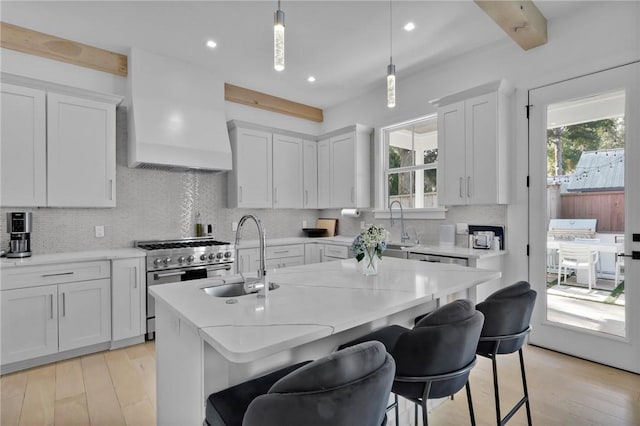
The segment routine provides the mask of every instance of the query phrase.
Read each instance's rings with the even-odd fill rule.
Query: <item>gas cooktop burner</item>
[[[151,250],[174,249],[179,248],[202,247],[228,245],[231,243],[212,239],[190,239],[186,240],[178,240],[156,241],[144,241],[136,242],[136,247],[147,250]]]

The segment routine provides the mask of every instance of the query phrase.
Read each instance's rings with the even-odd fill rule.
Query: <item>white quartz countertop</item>
[[[499,256],[507,254],[507,250],[492,250],[476,249],[464,247],[454,246],[430,245],[416,245],[414,246],[407,247],[403,250],[413,253],[426,254],[473,259],[482,259]]]
[[[270,291],[267,299],[258,297],[254,294],[231,298],[219,298],[206,295],[202,288],[221,283],[220,278],[197,280],[153,286],[149,290],[158,303],[164,303],[181,318],[196,328],[203,339],[231,362],[247,362],[325,337],[431,301],[435,299],[501,277],[500,272],[466,267],[450,264],[438,264],[385,257],[379,264],[379,273],[374,276],[364,276],[358,263],[351,259],[293,267],[268,272],[269,281],[279,284],[280,288]],[[228,303],[233,298],[237,303]]]
[[[121,249],[115,249],[84,251],[47,254],[36,254],[26,258],[2,258],[0,265],[3,268],[27,266],[33,266],[71,262],[121,259],[126,258],[145,257],[147,253],[143,250],[134,248],[125,248]]]

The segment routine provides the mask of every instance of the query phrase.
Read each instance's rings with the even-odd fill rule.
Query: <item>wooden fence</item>
[[[611,191],[609,192],[565,193],[561,194],[560,199],[560,213],[559,218],[588,219],[597,219],[597,232],[624,232],[624,191]]]

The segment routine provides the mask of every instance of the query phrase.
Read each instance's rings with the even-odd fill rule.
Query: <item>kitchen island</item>
[[[475,297],[475,286],[501,278],[499,272],[446,264],[434,264],[402,259],[386,258],[380,262],[378,275],[364,276],[358,263],[353,259],[293,267],[269,272],[268,280],[279,285],[278,289],[270,291],[267,298],[259,298],[254,294],[230,298],[208,296],[202,289],[215,284],[212,279],[197,280],[154,286],[150,290],[156,301],[157,334],[156,339],[157,367],[157,424],[201,425],[204,418],[205,399],[209,394],[289,364],[326,355],[339,345],[388,324],[411,326],[416,316],[434,309],[440,299],[468,289],[470,299]]]

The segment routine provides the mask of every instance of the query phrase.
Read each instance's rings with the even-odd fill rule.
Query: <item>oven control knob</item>
[[[171,258],[168,257],[164,259],[163,262],[166,266],[167,265],[171,262]]]
[[[188,262],[193,262],[195,259],[196,258],[192,255],[189,255],[187,259]]]
[[[159,258],[157,258],[153,260],[153,265],[157,267],[161,262],[162,260]]]
[[[223,254],[224,253],[221,252],[217,253],[216,257],[219,259],[222,259],[223,255]]]
[[[178,259],[178,263],[181,264],[185,261],[185,258],[182,256],[181,255]]]
[[[212,252],[209,256],[209,260],[214,260],[216,257],[217,256],[213,253]]]
[[[202,254],[200,257],[201,262],[202,261],[205,261],[207,259],[207,255],[206,254]]]
[[[230,251],[229,251],[225,253],[224,256],[226,258],[231,258],[232,254]]]

